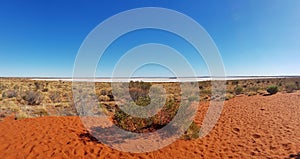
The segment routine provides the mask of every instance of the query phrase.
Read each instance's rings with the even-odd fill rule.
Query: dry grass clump
[[[42,106],[40,107],[38,107],[33,110],[33,114],[34,114],[41,117],[42,116],[48,116],[49,114],[46,108]]]
[[[15,119],[18,120],[29,118],[31,118],[33,117],[28,114],[28,113],[21,111],[19,112],[15,115]]]
[[[197,124],[194,123],[196,122],[192,122],[187,131],[185,131],[185,132],[182,136],[181,138],[185,140],[188,140],[195,139],[199,138],[199,134],[200,128]]]
[[[15,105],[15,102],[11,101],[6,101],[4,102],[3,102],[1,106],[0,105],[1,110],[6,110],[13,113],[21,111],[20,110],[20,105],[19,107],[16,103]]]
[[[61,93],[57,91],[51,91],[50,93],[49,91],[49,96],[50,100],[54,103],[58,103],[62,101],[61,97]]]
[[[112,100],[111,99],[109,96],[105,95],[100,95],[98,98],[99,101],[103,102],[104,100],[104,102]]]
[[[258,94],[258,92],[252,91],[248,92],[247,93],[248,96],[253,96]]]
[[[285,85],[285,89],[287,93],[291,93],[295,91],[295,90],[299,90],[300,88],[299,89],[299,85],[296,81],[295,83],[288,83]]]
[[[234,98],[234,95],[230,93],[226,93],[225,98],[225,100],[228,100]]]
[[[19,120],[20,119],[36,117],[48,116],[49,114],[47,108],[44,106],[34,106],[34,107],[27,105],[18,108],[20,109],[16,112],[15,117],[15,118]]]

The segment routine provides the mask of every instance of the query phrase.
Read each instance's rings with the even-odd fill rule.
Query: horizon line
[[[219,78],[236,77],[300,77],[300,75],[248,75],[236,75],[232,76],[194,76],[196,77],[190,76],[179,77],[173,76],[160,76],[162,77],[154,76],[148,76],[150,77],[145,76],[141,76],[125,77],[77,77],[74,79],[116,79],[133,78],[168,78],[172,79],[185,78]],[[72,79],[75,77],[51,76],[14,76],[0,76],[0,78],[36,78],[41,79],[39,78],[52,79]]]

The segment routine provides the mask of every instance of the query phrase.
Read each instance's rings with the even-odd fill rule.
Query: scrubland
[[[299,116],[300,108],[300,88],[299,84],[300,78],[284,78],[237,80],[226,81],[226,90],[219,90],[217,86],[213,89],[221,94],[212,95],[212,86],[210,81],[186,83],[185,88],[189,97],[182,97],[182,90],[179,83],[165,82],[150,83],[139,81],[127,83],[119,83],[118,90],[113,90],[110,82],[96,83],[92,92],[86,91],[85,83],[79,83],[74,89],[71,82],[61,81],[36,81],[19,78],[1,78],[0,89],[0,115],[2,122],[0,122],[0,152],[4,158],[48,158],[52,157],[67,158],[77,158],[81,157],[88,158],[170,158],[174,157],[181,158],[295,158],[300,157],[300,120]],[[157,131],[168,124],[176,116],[180,104],[183,100],[198,105],[196,116],[187,131],[181,136],[179,140],[164,148],[150,153],[131,153],[118,151],[98,142],[82,124],[79,117],[91,114],[100,116],[104,114],[116,125],[124,130],[136,133],[145,133]],[[224,107],[219,120],[209,134],[203,138],[199,138],[199,131],[211,100],[218,101],[224,101]],[[121,106],[131,107],[137,105],[142,107],[154,102],[159,102],[165,100],[164,106],[154,115],[148,118],[133,117],[122,111]],[[89,109],[83,109],[89,106],[89,102],[84,99],[96,99],[96,106]],[[125,100],[116,99],[115,93],[120,93],[125,96]],[[190,91],[196,87],[200,88],[198,93]],[[165,89],[162,91],[157,84],[161,85]],[[75,91],[80,96],[72,96]],[[129,91],[127,95],[121,88]],[[155,142],[157,139],[148,139]],[[114,132],[106,132],[112,134]]]

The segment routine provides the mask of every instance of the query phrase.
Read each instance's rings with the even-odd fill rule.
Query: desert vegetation
[[[267,88],[267,92],[272,95],[272,94],[276,94],[278,91],[278,87],[276,85],[272,85]]]
[[[1,78],[0,89],[0,103],[2,116],[13,113],[17,113],[17,109],[22,109],[26,107],[34,109],[39,106],[43,106],[47,111],[49,115],[78,115],[74,107],[76,100],[73,100],[72,91],[72,82],[56,81],[35,81],[27,79],[17,78]],[[247,96],[274,94],[278,92],[282,92],[291,93],[300,89],[299,83],[300,79],[298,78],[277,78],[273,79],[262,79],[240,80],[232,80],[226,82],[226,90],[225,101],[240,95],[249,95]],[[181,91],[179,83],[152,83],[132,81],[128,84],[130,97],[137,105],[142,106],[148,105],[150,103],[149,90],[152,85],[159,84],[163,85],[163,86],[166,91],[168,102],[177,103],[181,101],[180,91]],[[113,94],[111,84],[106,82],[95,83],[95,96],[105,109],[111,113],[115,113],[117,109]],[[207,101],[211,100],[211,81],[198,82],[200,94],[192,94],[188,97],[188,101],[192,101],[199,97],[201,101]],[[29,116],[35,117],[36,115],[30,111],[23,110]]]
[[[111,83],[105,82],[95,83],[95,93],[82,94],[83,97],[92,97],[97,100],[99,107],[92,112],[98,115],[100,111],[109,116],[116,125],[125,130],[139,133],[144,132],[151,132],[160,129],[170,122],[177,113],[181,99],[181,92],[180,83],[165,82],[154,82],[152,83],[140,81],[132,81],[128,83],[120,83],[120,87],[123,87],[128,90],[128,94],[127,99],[132,99],[132,102],[120,101],[116,101],[112,88]],[[16,119],[20,119],[45,116],[75,116],[81,113],[76,111],[75,105],[83,101],[84,98],[73,99],[72,89],[72,83],[63,81],[35,81],[27,79],[17,78],[1,78],[0,89],[0,117],[3,118],[10,115],[14,115]],[[212,88],[210,80],[196,83],[192,83],[187,87],[199,87],[199,94],[194,94],[187,92],[189,96],[186,101],[192,102],[197,101],[198,97],[203,102],[211,100],[229,100],[237,96],[272,95],[278,92],[287,93],[291,93],[300,89],[299,84],[300,78],[275,78],[273,79],[264,79],[236,80],[226,81],[226,88],[225,97],[211,97]],[[154,115],[148,118],[143,118],[133,117],[124,112],[120,107],[126,105],[129,109],[133,105],[137,105],[141,107],[147,106],[152,102],[159,102],[154,100],[165,100],[164,106]],[[199,130],[199,126],[193,122],[182,138],[187,139],[197,138],[197,133]],[[160,89],[155,85],[161,85],[165,91],[165,99],[159,95],[155,99],[151,99],[149,94],[150,90],[155,94],[159,94]],[[84,92],[84,88],[79,87],[73,91]]]

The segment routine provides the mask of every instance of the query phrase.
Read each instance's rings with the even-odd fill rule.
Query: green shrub
[[[242,87],[238,86],[236,87],[235,87],[234,91],[236,95],[238,95],[242,93],[243,89]]]
[[[272,95],[272,94],[276,94],[278,91],[278,87],[276,85],[272,85],[267,88],[267,92]]]
[[[114,124],[123,129],[128,131],[140,133],[141,132],[151,132],[159,129],[168,124],[173,119],[176,114],[179,107],[179,104],[175,102],[172,100],[168,100],[165,104],[161,111],[158,112],[158,113],[151,117],[147,118],[140,118],[131,116],[122,111],[119,107],[116,108],[115,113],[112,119],[113,119]]]

